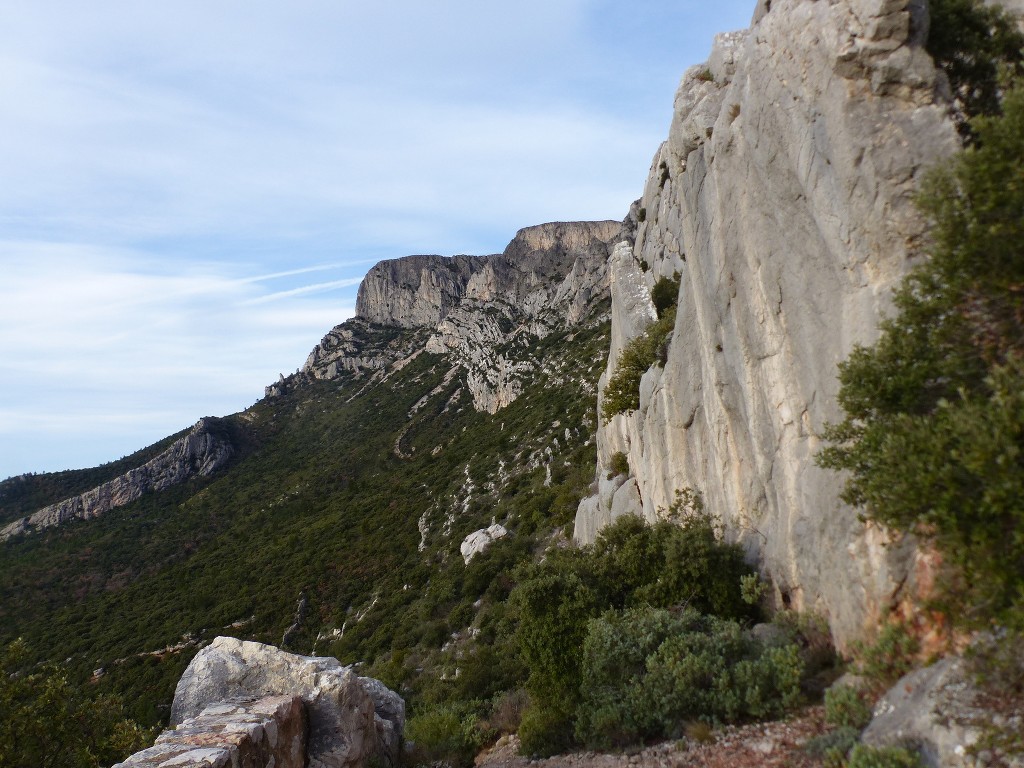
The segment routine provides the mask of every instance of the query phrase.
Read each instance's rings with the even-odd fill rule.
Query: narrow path
[[[823,720],[823,707],[810,707],[790,719],[737,727],[732,726],[714,731],[713,740],[702,744],[684,741],[656,744],[634,752],[605,754],[590,752],[572,753],[534,760],[517,755],[519,743],[515,736],[502,738],[494,747],[478,756],[475,762],[478,768],[818,768],[822,761],[805,753],[803,746],[806,741],[826,730]]]

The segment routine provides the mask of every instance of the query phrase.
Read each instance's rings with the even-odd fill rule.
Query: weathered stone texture
[[[304,705],[298,696],[281,695],[264,697],[241,697],[207,706],[196,716],[161,734],[152,747],[135,754],[113,768],[304,768],[306,755],[306,718]]]
[[[1019,733],[1024,726],[1020,714],[1009,717],[998,715],[979,703],[979,692],[965,663],[961,658],[949,657],[927,667],[913,671],[901,679],[876,704],[872,721],[862,735],[862,742],[877,747],[908,745],[920,752],[924,762],[930,768],[973,768],[994,763],[990,751],[987,759],[977,753],[983,752],[982,735],[987,728],[1010,733]],[[1003,755],[1000,764],[1021,768],[1024,764],[1024,754]]]
[[[627,453],[637,495],[620,499],[616,514],[628,507],[651,520],[672,503],[676,489],[695,487],[772,580],[781,603],[825,613],[841,646],[859,636],[912,588],[913,547],[885,547],[886,535],[859,522],[855,511],[838,501],[841,478],[814,465],[824,423],[838,418],[836,364],[858,343],[872,342],[893,290],[917,252],[925,226],[910,200],[925,170],[957,150],[959,140],[942,99],[942,81],[921,45],[924,10],[908,0],[776,0],[760,5],[750,30],[718,36],[708,63],[688,70],[679,89],[669,139],[657,152],[644,193],[632,253],[617,248],[611,262],[613,344],[607,371],[613,368],[619,348],[654,318],[643,295],[661,275],[681,274],[677,319],[666,365],[644,376],[640,410],[600,426],[598,477],[603,476],[615,451]],[[600,524],[614,517],[610,498],[586,499],[577,518],[577,539],[590,542]]]
[[[0,532],[0,542],[25,532],[29,533],[59,525],[74,519],[91,519],[136,500],[146,493],[160,491],[194,478],[209,476],[223,466],[234,455],[231,443],[214,429],[217,419],[204,419],[199,421],[188,434],[176,441],[165,451],[147,463],[85,493],[46,507],[6,526]]]
[[[308,768],[354,768],[363,766],[374,757],[396,765],[400,752],[405,718],[404,701],[378,682],[358,676],[333,658],[306,657],[284,652],[271,646],[219,636],[195,657],[177,685],[171,712],[171,724],[179,724],[197,715],[210,705],[239,696],[296,695],[304,702],[309,720]]]
[[[495,541],[508,535],[507,529],[500,524],[495,523],[487,528],[477,530],[467,535],[460,546],[460,552],[467,566],[473,557],[486,551]]]

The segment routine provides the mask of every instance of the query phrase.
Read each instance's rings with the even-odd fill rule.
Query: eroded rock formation
[[[213,703],[196,716],[185,720],[175,729],[166,731],[157,738],[154,746],[135,754],[113,768],[304,768],[306,757],[306,712],[301,699],[296,696],[282,695],[262,697],[239,697],[229,701]]]
[[[638,225],[634,241],[617,247],[611,262],[612,324],[611,371],[623,346],[653,320],[650,290],[658,276],[680,275],[677,317],[665,367],[655,366],[643,378],[639,410],[600,426],[598,479],[606,477],[613,454],[627,453],[631,476],[601,483],[600,493],[580,505],[575,536],[586,542],[612,517],[633,511],[653,520],[672,503],[677,488],[696,488],[772,581],[779,604],[823,612],[841,646],[858,636],[913,592],[917,556],[912,545],[889,546],[885,532],[859,522],[856,511],[838,501],[841,478],[814,465],[824,423],[838,418],[836,366],[857,342],[871,343],[896,285],[917,251],[925,227],[911,200],[924,171],[958,149],[958,138],[948,113],[946,83],[923,48],[927,22],[925,5],[909,0],[838,0],[826,4],[801,0],[761,0],[749,30],[717,36],[709,61],[686,72],[678,93],[669,138],[656,154],[643,196],[631,214]]]
[[[464,372],[466,387],[477,410],[493,413],[515,400],[523,390],[523,382],[537,369],[529,349],[554,329],[578,323],[595,304],[607,295],[607,266],[610,244],[619,238],[622,226],[618,221],[548,223],[520,230],[502,254],[487,256],[413,256],[382,262],[371,269],[359,289],[355,318],[332,329],[310,355],[298,378],[333,379],[344,373],[380,373],[422,351],[449,355]],[[287,380],[267,389],[271,396],[291,384]],[[420,329],[422,334],[396,334],[394,329]]]
[[[0,531],[0,542],[15,536],[50,528],[75,519],[91,519],[136,500],[145,494],[166,489],[196,477],[206,477],[220,469],[232,456],[234,451],[231,442],[220,432],[218,419],[203,418],[187,434],[173,443],[168,449],[145,464],[87,492],[46,507],[26,517],[9,524]]]

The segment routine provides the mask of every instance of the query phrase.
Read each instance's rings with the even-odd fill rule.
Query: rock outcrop
[[[507,529],[500,524],[495,523],[488,527],[472,532],[465,537],[460,546],[460,552],[466,565],[473,557],[486,551],[495,541],[508,535]]]
[[[839,501],[841,478],[814,465],[823,425],[838,418],[836,366],[856,344],[873,342],[893,289],[918,251],[925,225],[911,201],[923,173],[960,146],[948,109],[948,85],[923,48],[928,9],[914,0],[760,0],[750,30],[718,36],[707,64],[688,70],[678,92],[669,139],[657,152],[644,193],[632,214],[638,224],[634,241],[618,246],[611,261],[612,343],[605,383],[623,345],[654,318],[648,294],[657,277],[680,274],[677,319],[664,367],[655,366],[642,379],[640,409],[600,425],[598,479],[606,476],[613,454],[626,452],[632,475],[581,504],[576,526],[577,540],[591,541],[599,527],[618,514],[634,511],[652,520],[669,507],[678,488],[696,488],[774,584],[777,604],[824,613],[841,647],[871,629],[881,615],[913,596],[918,556],[909,542],[892,546],[885,532],[860,522],[856,512]]]
[[[461,369],[475,409],[493,414],[516,399],[537,366],[530,353],[532,345],[555,329],[579,323],[607,294],[607,263],[611,245],[619,238],[623,224],[614,221],[549,223],[521,229],[502,253],[488,256],[411,256],[379,263],[368,272],[358,292],[355,318],[333,328],[313,351],[299,375],[267,388],[267,395],[279,394],[293,384],[312,379],[330,380],[346,374],[372,374],[382,380],[390,366],[400,365],[422,351],[448,355]],[[398,328],[414,333],[396,333]]]
[[[264,697],[242,697],[209,705],[198,716],[186,720],[175,729],[166,731],[157,738],[154,746],[135,754],[113,768],[305,768],[307,726],[305,709],[300,697],[283,695]]]
[[[972,768],[977,765],[994,764],[992,751],[985,748],[982,743],[985,730],[1019,734],[1024,726],[1024,719],[1020,713],[1008,715],[992,714],[990,703],[984,703],[963,658],[949,657],[927,667],[913,671],[897,682],[876,704],[873,718],[860,739],[868,745],[878,747],[909,745],[919,752],[928,768]],[[998,763],[1018,767],[1024,766],[1024,755],[1003,756],[1004,762]]]
[[[298,696],[304,704],[309,722],[307,757],[309,768],[360,768],[375,757],[395,766],[400,753],[405,719],[404,700],[377,681],[360,677],[333,658],[301,656],[284,652],[274,647],[227,637],[218,637],[194,658],[177,685],[171,711],[171,725],[178,725],[200,715],[208,706],[240,697]]]
[[[166,450],[145,464],[87,492],[46,507],[26,517],[9,524],[0,531],[0,542],[21,534],[43,530],[76,519],[93,519],[111,510],[136,500],[145,494],[163,490],[197,477],[209,476],[225,465],[235,452],[230,440],[220,431],[218,419],[206,418],[199,420],[188,434],[176,441]]]

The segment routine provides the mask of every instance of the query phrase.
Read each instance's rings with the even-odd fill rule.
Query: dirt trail
[[[503,738],[493,747],[476,758],[476,768],[818,768],[822,761],[807,754],[801,747],[807,740],[827,729],[823,722],[823,710],[821,706],[810,708],[787,720],[718,729],[713,732],[713,741],[701,744],[685,741],[656,744],[634,752],[605,754],[591,752],[571,753],[543,759],[532,760],[518,755],[518,740],[515,736]]]

